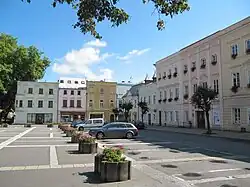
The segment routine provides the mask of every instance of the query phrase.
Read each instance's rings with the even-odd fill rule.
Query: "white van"
[[[77,128],[79,131],[83,131],[85,129],[96,128],[100,127],[104,125],[104,119],[102,118],[91,118],[93,119],[89,119],[82,123],[77,124]]]

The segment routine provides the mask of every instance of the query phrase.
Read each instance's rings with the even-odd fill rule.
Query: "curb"
[[[199,134],[184,132],[178,132],[165,129],[154,129],[148,128],[144,130],[153,131],[158,131],[162,132],[166,131],[164,132],[176,133],[190,135],[203,136],[211,138],[225,139],[230,140],[236,142],[241,142],[250,143],[250,139],[235,138],[231,137],[216,136],[212,135],[203,134]]]

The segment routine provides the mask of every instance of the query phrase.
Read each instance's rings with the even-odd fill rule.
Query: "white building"
[[[122,103],[122,98],[133,85],[134,84],[129,83],[131,82],[125,83],[123,80],[122,83],[117,83],[116,90],[116,107],[119,108],[120,108],[120,107]]]
[[[146,102],[149,109],[149,111],[143,116],[143,120],[145,124],[152,125],[157,124],[159,123],[158,114],[158,97],[157,95],[158,93],[156,81],[154,81],[146,80],[145,84],[141,85],[141,86],[139,89],[139,93],[140,101],[142,101]],[[140,108],[139,111],[139,120],[142,121],[141,112]]]
[[[80,78],[68,78],[64,77],[59,79],[59,85],[58,104],[59,102],[58,109],[58,118],[60,122],[70,122],[74,120],[75,119],[85,119],[86,113],[86,79]]]
[[[57,108],[58,104],[58,83],[42,82],[20,81],[19,80],[17,84],[16,105],[16,113],[15,124],[24,124],[29,123],[40,124],[53,123],[58,122]]]

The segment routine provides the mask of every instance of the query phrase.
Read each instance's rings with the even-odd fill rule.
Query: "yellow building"
[[[115,82],[95,81],[87,81],[87,117],[88,119],[93,118],[104,118],[105,121],[114,121],[114,115],[112,111],[115,107],[116,99],[116,84]]]

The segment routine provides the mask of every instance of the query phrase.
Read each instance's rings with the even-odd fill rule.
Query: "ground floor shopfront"
[[[113,112],[111,111],[105,110],[107,111],[96,110],[94,111],[88,111],[87,113],[87,117],[88,119],[97,118],[102,118],[106,121],[112,122],[115,121],[115,116]]]
[[[75,112],[65,111],[61,111],[60,113],[59,111],[59,116],[60,122],[64,123],[71,122],[78,119],[85,120],[86,118],[86,113],[84,112]]]

